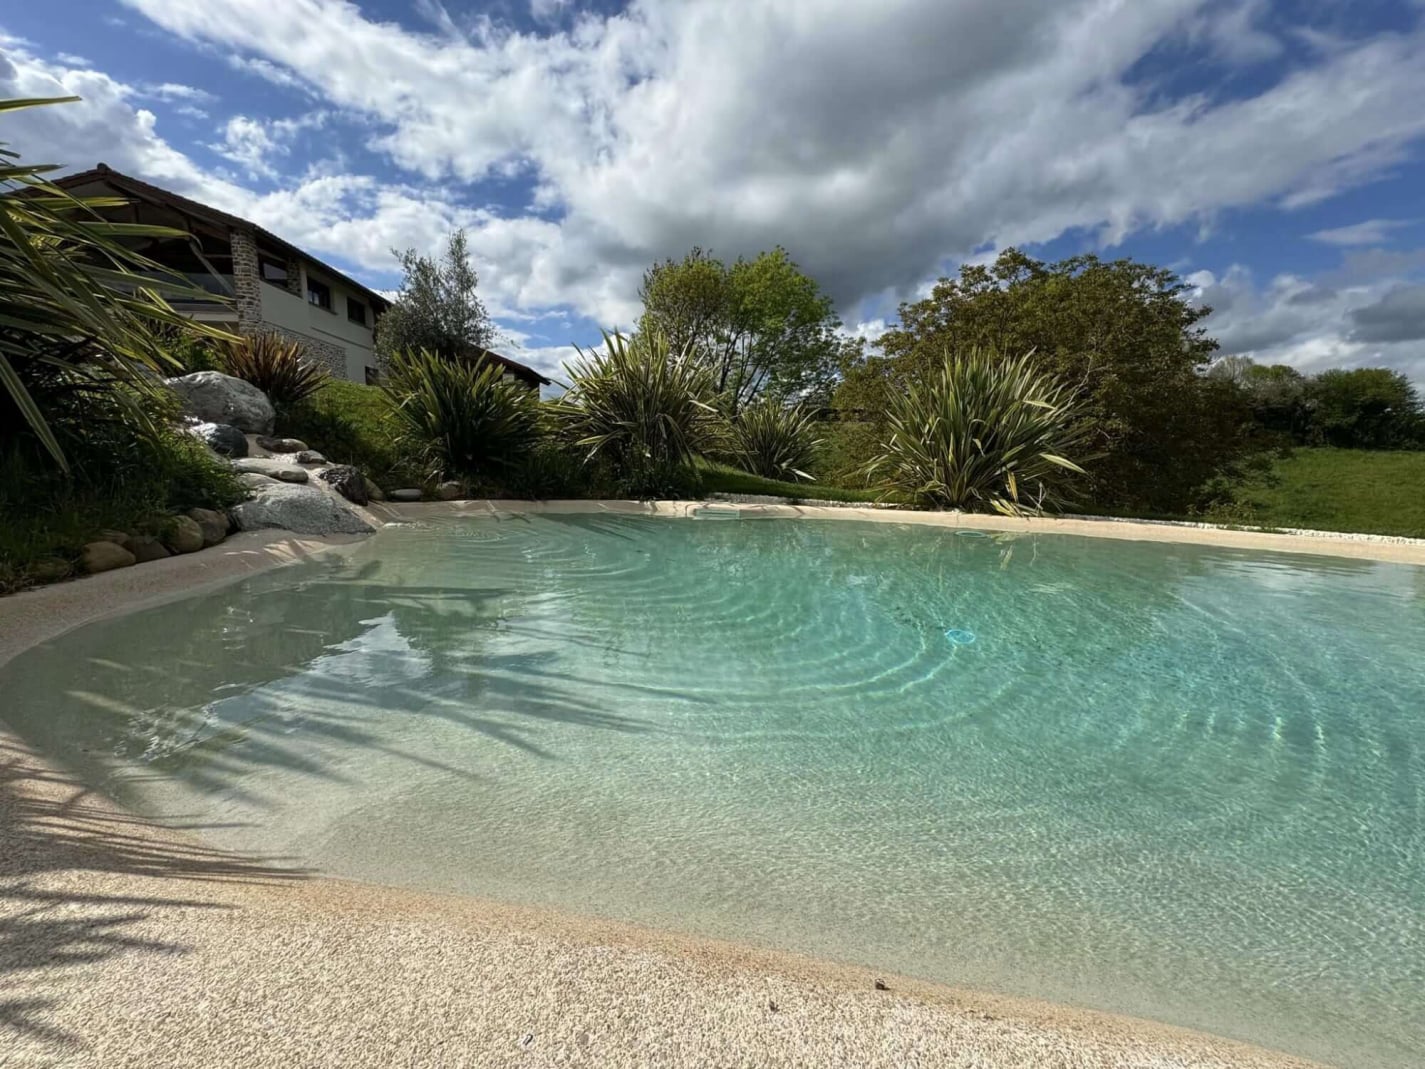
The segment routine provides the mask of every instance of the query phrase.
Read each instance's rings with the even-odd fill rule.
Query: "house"
[[[242,333],[276,332],[302,343],[311,357],[326,366],[338,378],[369,383],[377,373],[373,334],[377,318],[389,307],[390,301],[337,269],[253,223],[115,171],[101,162],[96,168],[52,180],[73,195],[121,197],[128,203],[101,213],[114,220],[167,226],[183,230],[193,237],[148,242],[141,250],[149,259],[186,277],[192,285],[214,294],[214,300],[173,300],[173,307],[193,318]],[[536,390],[550,381],[533,369],[487,349],[482,355],[506,368],[506,377]]]

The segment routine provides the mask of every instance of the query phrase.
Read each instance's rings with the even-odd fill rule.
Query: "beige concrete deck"
[[[29,749],[0,723],[0,1066],[777,1066],[1100,1067],[1159,1069],[1308,1066],[1306,1061],[1152,1023],[885,977],[890,990],[877,990],[872,972],[545,911],[329,880],[282,859],[239,858],[208,848],[187,829],[160,828],[111,804]],[[20,652],[91,620],[180,597],[329,548],[331,543],[273,532],[236,537],[214,549],[0,599],[0,667]],[[1180,540],[1425,563],[1425,546],[1310,539],[1181,528],[1011,520],[872,510],[745,506],[758,514],[960,524],[984,529]],[[481,512],[600,511],[686,516],[692,503],[470,503],[379,507],[387,520]]]

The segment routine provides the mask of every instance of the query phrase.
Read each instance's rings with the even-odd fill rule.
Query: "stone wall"
[[[229,233],[232,258],[235,300],[239,330],[245,333],[253,333],[260,329],[262,323],[261,290],[262,285],[256,244],[250,232],[234,229]]]
[[[346,349],[342,346],[329,342],[320,340],[267,321],[261,321],[250,330],[243,328],[246,333],[263,332],[275,333],[304,345],[309,359],[326,368],[337,378],[346,379]]]

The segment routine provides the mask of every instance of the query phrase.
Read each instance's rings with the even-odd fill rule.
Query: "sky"
[[[834,299],[847,330],[874,338],[939,277],[1013,245],[1050,260],[1082,252],[1140,258],[1175,269],[1214,313],[1204,322],[1227,352],[1313,371],[1332,366],[1390,366],[1425,382],[1425,0],[493,0],[67,0],[0,6],[0,97],[80,95],[82,103],[0,115],[0,138],[28,158],[83,170],[99,162],[250,219],[383,290],[400,284],[393,249],[437,250],[453,227],[467,229],[484,299],[502,330],[504,351],[547,371],[638,315],[638,284],[647,265],[699,245],[729,259],[781,245]]]

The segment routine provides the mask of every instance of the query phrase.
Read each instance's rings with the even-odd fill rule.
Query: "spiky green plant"
[[[402,428],[400,443],[422,459],[431,477],[451,476],[472,479],[497,477],[520,463],[539,438],[539,415],[537,395],[522,386],[502,380],[503,369],[494,363],[449,360],[427,350],[394,353],[381,387],[393,403],[395,415]]]
[[[1067,456],[1085,442],[1088,432],[1067,387],[1035,369],[1031,354],[1004,358],[991,349],[976,349],[962,355],[948,355],[938,371],[890,400],[887,435],[878,454],[863,468],[868,480],[884,491],[900,492],[920,504],[970,510],[989,509],[1014,516],[1057,506],[1066,477],[1084,470]]]
[[[821,444],[812,415],[799,406],[787,406],[766,397],[741,410],[731,427],[729,457],[744,470],[769,479],[802,480],[811,481],[813,477],[808,471]]]
[[[566,367],[572,387],[550,407],[565,436],[585,451],[586,461],[605,460],[630,492],[641,497],[678,482],[677,471],[689,468],[694,460],[716,449],[724,440],[724,422],[713,405],[714,387],[711,372],[686,352],[671,352],[667,339],[659,334],[643,334],[634,339],[604,332],[604,349],[579,350],[579,358]]]
[[[274,332],[263,332],[226,343],[219,351],[223,371],[248,382],[262,390],[276,406],[285,406],[297,403],[312,395],[330,380],[328,370],[310,358],[304,345]]]
[[[70,466],[53,421],[69,417],[68,435],[83,434],[88,403],[121,411],[123,419],[155,432],[156,373],[170,372],[174,366],[154,337],[154,325],[184,326],[219,338],[227,334],[192,324],[167,304],[164,297],[212,298],[128,246],[145,240],[188,237],[184,232],[168,228],[105,220],[100,212],[127,204],[121,197],[75,197],[44,178],[55,166],[19,163],[19,154],[0,142],[0,448],[20,448],[28,434],[41,455],[67,473]],[[79,98],[0,100],[0,114],[28,107],[71,102]]]

